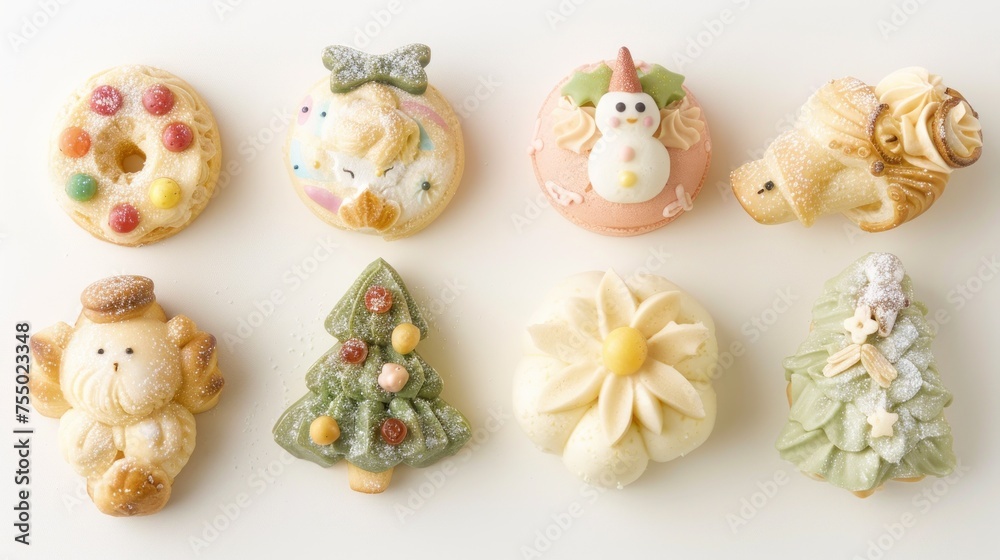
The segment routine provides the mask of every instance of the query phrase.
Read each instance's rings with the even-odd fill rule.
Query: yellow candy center
[[[162,177],[153,181],[150,186],[149,193],[150,200],[156,208],[167,209],[175,207],[180,202],[181,196],[181,190],[179,185],[173,179]]]
[[[619,173],[618,179],[620,186],[628,188],[634,186],[637,181],[637,175],[631,171],[624,170]]]
[[[648,353],[647,341],[640,331],[631,327],[621,327],[608,334],[603,345],[603,361],[606,368],[617,375],[630,375],[638,371],[646,360]]]

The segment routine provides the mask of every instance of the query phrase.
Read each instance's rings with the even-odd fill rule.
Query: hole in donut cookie
[[[134,144],[129,142],[121,146],[118,151],[119,153],[118,163],[122,172],[129,174],[136,173],[142,170],[145,164],[146,157],[144,152],[140,148]]]

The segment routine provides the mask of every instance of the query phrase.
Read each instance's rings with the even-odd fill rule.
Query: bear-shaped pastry
[[[64,459],[87,480],[88,492],[100,511],[113,516],[147,515],[161,510],[169,499],[173,480],[190,458],[195,446],[196,429],[194,415],[215,407],[225,381],[218,367],[215,336],[198,330],[194,322],[180,314],[168,320],[154,296],[152,280],[139,276],[116,276],[93,283],[81,295],[83,311],[73,326],[60,322],[33,335],[30,342],[33,367],[29,385],[34,406],[43,415],[60,419],[59,440]]]

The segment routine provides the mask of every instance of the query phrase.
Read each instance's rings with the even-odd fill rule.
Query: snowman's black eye
[[[102,354],[104,353],[104,349],[103,348],[99,348],[97,351],[98,354]]]
[[[432,186],[430,182],[425,180],[420,184],[420,188],[424,191],[428,191],[430,190]]]
[[[626,109],[626,104],[622,102],[618,102],[615,107],[618,112],[624,112]]]
[[[125,353],[130,355],[134,353],[133,349],[131,347],[127,347],[129,348],[126,348]]]
[[[294,164],[296,165],[293,165],[293,169],[297,170],[299,169],[299,165],[298,164]]]
[[[645,104],[640,102],[635,105],[637,112],[641,113],[645,111]]]
[[[328,114],[324,111],[322,112],[321,113],[321,117],[326,117],[327,115]]]
[[[302,114],[303,113],[307,113],[309,110],[310,109],[306,106],[303,106],[301,109]]]

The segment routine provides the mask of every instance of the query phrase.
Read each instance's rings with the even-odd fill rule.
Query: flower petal
[[[598,342],[588,336],[581,334],[565,323],[553,321],[546,323],[531,325],[527,328],[534,344],[541,352],[569,363],[573,363],[585,359],[593,358],[599,355],[600,349]]]
[[[636,310],[636,303],[630,289],[625,283],[613,270],[609,270],[602,279],[598,289],[597,298],[598,322],[602,338],[607,336],[610,332],[620,327],[629,325]]]
[[[631,423],[634,391],[632,380],[625,376],[613,375],[607,375],[601,387],[598,402],[598,412],[601,426],[611,446],[616,444],[624,435]]]
[[[559,412],[578,407],[593,401],[598,397],[604,378],[608,372],[604,369],[589,361],[585,361],[567,366],[553,376],[552,380],[544,386],[538,398],[539,407],[541,411],[546,413]]]
[[[598,326],[598,318],[595,301],[579,297],[570,297],[563,302],[561,308],[561,316],[564,317],[568,325],[579,332],[579,333],[599,342],[602,340]]]
[[[646,338],[650,338],[660,331],[669,323],[676,319],[679,308],[679,292],[659,292],[643,301],[639,306],[631,322],[631,326],[639,330]]]
[[[662,433],[664,421],[663,409],[658,399],[646,388],[644,384],[636,380],[634,388],[635,393],[634,398],[634,409],[635,415],[644,428],[658,435]]]
[[[708,328],[702,323],[686,324],[679,324],[671,322],[648,340],[649,355],[654,359],[665,364],[675,364],[688,357],[696,354],[709,336]]]
[[[691,383],[673,367],[653,361],[645,364],[638,374],[639,379],[649,391],[664,403],[685,415],[694,418],[699,419],[705,417],[705,410],[703,402]]]

